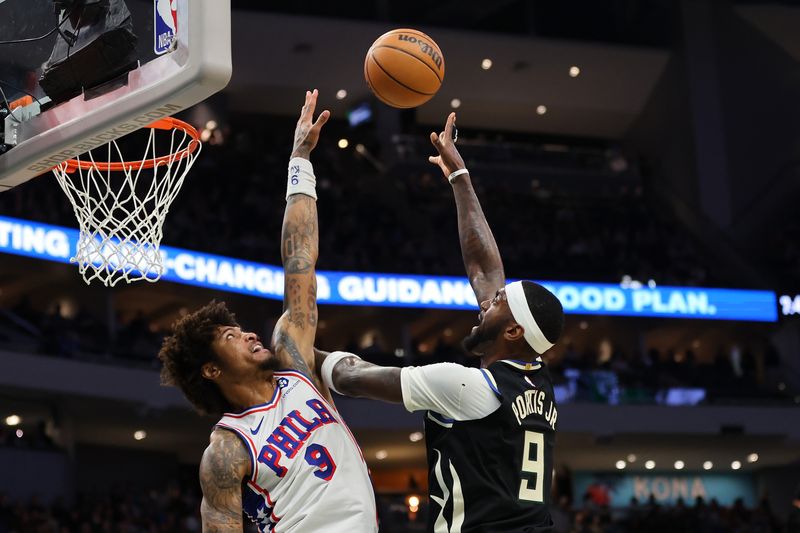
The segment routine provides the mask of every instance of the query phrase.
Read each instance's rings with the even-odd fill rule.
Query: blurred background
[[[451,109],[458,113],[459,145],[501,250],[508,276],[550,282],[569,311],[563,338],[546,356],[556,383],[560,411],[552,505],[557,532],[796,532],[800,502],[800,85],[800,8],[793,2],[686,0],[567,0],[267,2],[233,1],[234,75],[227,89],[179,116],[201,129],[205,146],[168,215],[163,237],[173,259],[166,281],[109,288],[85,285],[63,251],[76,225],[72,209],[49,173],[0,196],[0,531],[200,531],[197,467],[214,419],[196,416],[177,390],[159,386],[157,351],[173,320],[214,298],[226,300],[245,326],[268,338],[280,310],[279,237],[284,201],[286,163],[304,89],[317,87],[320,105],[334,113],[312,158],[318,178],[321,270],[328,275],[330,298],[321,306],[317,345],[324,349],[348,349],[378,364],[405,366],[451,361],[472,365],[459,346],[477,317],[463,297],[448,297],[445,276],[463,277],[452,192],[439,170],[428,163],[430,131],[439,130]],[[424,531],[427,483],[421,417],[396,406],[337,397],[337,404],[363,447],[377,492],[382,532]],[[440,93],[419,109],[398,111],[372,98],[362,76],[364,54],[376,37],[394,27],[416,27],[432,36],[443,50],[447,70]],[[391,288],[405,279],[417,283],[405,301]],[[43,63],[53,41],[41,43]]]

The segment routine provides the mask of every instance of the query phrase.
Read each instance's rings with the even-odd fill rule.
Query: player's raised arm
[[[453,133],[456,117],[454,112],[448,116],[444,131],[439,134],[432,132],[430,138],[439,155],[429,157],[429,161],[439,166],[452,185],[456,202],[460,244],[463,258],[469,280],[479,303],[494,297],[496,291],[505,285],[504,269],[497,245],[471,183],[470,176],[453,140]]]
[[[201,508],[202,529],[203,533],[239,533],[243,531],[241,490],[242,483],[251,468],[249,455],[243,444],[236,435],[226,430],[217,429],[212,434],[210,443],[203,455],[200,466],[200,482],[203,493]]]
[[[305,102],[295,130],[293,150],[291,156],[287,189],[287,203],[282,227],[281,252],[285,278],[284,291],[284,313],[276,325],[273,336],[273,345],[277,354],[290,366],[312,376],[313,360],[313,346],[317,324],[317,288],[315,266],[318,255],[318,220],[316,202],[315,179],[309,155],[317,143],[321,129],[331,114],[326,109],[313,121],[318,91],[306,92]]]

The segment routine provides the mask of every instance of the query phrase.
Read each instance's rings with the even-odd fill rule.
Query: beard
[[[280,369],[282,365],[278,357],[274,353],[270,352],[270,355],[259,363],[258,368],[261,371],[275,371]]]
[[[503,325],[499,323],[492,325],[481,322],[477,327],[472,330],[468,336],[463,339],[462,346],[468,353],[479,356],[483,356],[487,350],[496,339],[499,334],[503,329]]]

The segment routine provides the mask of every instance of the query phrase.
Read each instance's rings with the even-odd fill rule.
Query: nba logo
[[[156,54],[160,55],[168,52],[171,48],[177,34],[178,25],[177,12],[177,6],[178,0],[154,0],[154,50]]]

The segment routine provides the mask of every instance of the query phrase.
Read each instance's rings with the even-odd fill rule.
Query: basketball
[[[397,108],[412,108],[423,104],[432,98],[439,89],[444,78],[445,68],[443,55],[440,48],[428,35],[413,29],[394,29],[380,36],[369,49],[365,58],[364,71],[366,80],[370,88],[379,100],[390,106]]]

